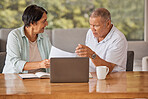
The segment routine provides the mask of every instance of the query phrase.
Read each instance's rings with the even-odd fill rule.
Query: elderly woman
[[[22,19],[24,23],[24,26],[21,27],[13,30],[9,33],[7,43],[7,54],[5,64],[3,71],[3,73],[27,73],[29,72],[34,73],[38,71],[42,71],[47,72],[49,71],[50,64],[50,60],[48,58],[50,53],[51,45],[47,34],[45,33],[43,33],[46,26],[48,25],[47,20],[47,11],[43,8],[39,6],[35,5],[29,5],[25,10],[23,14]]]

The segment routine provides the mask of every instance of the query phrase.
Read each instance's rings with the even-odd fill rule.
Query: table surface
[[[97,74],[93,73],[92,72],[93,78],[90,78],[88,83],[50,83],[50,79],[25,79],[23,80],[19,78],[18,74],[0,74],[0,99],[7,98],[16,99],[24,99],[29,97],[31,98],[42,99],[40,98],[47,99],[45,98],[50,99],[49,98],[53,99],[57,98],[64,99],[83,99],[83,98],[87,99],[92,98],[90,99],[103,98],[148,98],[148,72],[136,71],[138,72],[119,72],[108,74],[105,80],[97,80],[96,75]]]

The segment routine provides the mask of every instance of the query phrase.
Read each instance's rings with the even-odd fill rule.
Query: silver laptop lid
[[[69,83],[84,82],[88,82],[89,80],[89,58],[87,57],[67,57],[63,58],[59,57],[61,58],[51,58],[50,61],[50,82]]]

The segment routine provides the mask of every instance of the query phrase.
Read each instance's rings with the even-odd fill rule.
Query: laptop
[[[87,57],[61,57],[59,58],[51,58],[50,61],[50,82],[53,83],[84,83],[89,82],[89,58]]]

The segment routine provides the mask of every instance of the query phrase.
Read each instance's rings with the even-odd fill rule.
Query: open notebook
[[[49,73],[41,72],[37,72],[34,74],[29,74],[31,73],[27,74],[18,74],[20,78],[25,79],[30,79],[43,78],[50,78],[50,74]]]

